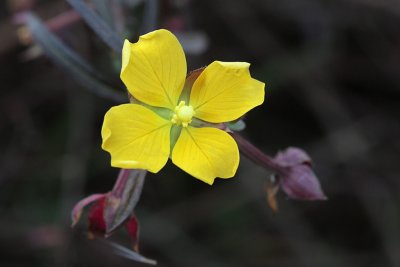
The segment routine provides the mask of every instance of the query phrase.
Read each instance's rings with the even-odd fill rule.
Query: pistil
[[[195,114],[195,111],[194,111],[192,106],[188,105],[185,104],[185,101],[181,101],[175,108],[175,111],[171,119],[171,122],[178,125],[182,125],[182,127],[186,127],[192,122],[192,118]]]

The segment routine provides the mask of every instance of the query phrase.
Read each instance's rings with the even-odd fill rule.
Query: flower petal
[[[209,122],[218,123],[236,120],[251,109],[263,103],[264,99],[264,88],[265,84],[255,79],[251,78],[249,71],[250,63],[240,62],[226,62],[214,61],[204,70],[194,84],[190,96],[190,103],[196,111],[196,117]]]
[[[103,141],[102,148],[111,154],[111,165],[115,167],[130,169],[146,169],[152,172],[158,172],[166,163],[168,159],[170,150],[170,133],[171,123],[157,115],[152,111],[140,105],[134,104],[125,104],[113,107],[106,113],[103,124],[102,131],[102,135]]]
[[[173,34],[166,30],[157,30],[141,36],[137,43],[131,43],[127,40],[125,40],[122,53],[122,66],[120,76],[127,87],[128,91],[136,98],[145,103],[153,106],[164,107],[172,109],[176,106],[183,87],[187,71],[185,55],[179,42]]]
[[[230,135],[223,131],[215,128],[195,128],[190,126],[183,129],[172,152],[172,159],[173,163],[183,170],[195,177],[211,185],[216,177],[226,178],[230,178],[235,175],[239,161],[239,153],[237,145],[233,138]]]

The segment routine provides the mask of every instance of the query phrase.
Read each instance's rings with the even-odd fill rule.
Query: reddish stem
[[[267,170],[281,175],[285,173],[286,173],[286,168],[281,166],[275,162],[275,160],[269,156],[265,154],[259,149],[243,137],[237,133],[235,132],[230,132],[231,136],[235,139],[239,147],[240,151],[241,152],[247,157],[255,163],[261,166]]]

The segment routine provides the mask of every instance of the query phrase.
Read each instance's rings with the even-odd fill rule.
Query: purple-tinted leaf
[[[285,150],[280,152],[279,151],[274,160],[282,166],[293,166],[301,164],[307,164],[311,166],[312,161],[310,156],[303,150],[298,148],[292,147],[290,147]]]
[[[280,175],[280,183],[284,191],[290,198],[302,200],[326,200],[327,198],[323,192],[320,184],[317,178],[309,165],[303,164],[301,165],[293,166],[287,168],[287,173]]]
[[[121,169],[116,183],[113,189],[107,197],[104,209],[104,216],[106,227],[106,234],[109,234],[124,223],[133,213],[133,211],[140,197],[145,177],[147,172],[144,170],[138,170],[134,169],[130,170],[126,169]]]
[[[72,225],[72,227],[76,225],[80,218],[84,208],[90,204],[100,199],[105,198],[105,194],[93,194],[79,201],[74,207],[71,213]]]

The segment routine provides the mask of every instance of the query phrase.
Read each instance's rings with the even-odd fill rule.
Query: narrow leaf
[[[111,5],[110,0],[92,0],[91,3],[93,4],[94,8],[105,23],[106,22],[113,30],[113,16],[112,12],[113,10]],[[112,4],[114,4],[118,3],[119,5],[119,1],[115,1],[117,2]]]
[[[101,17],[82,0],[67,0],[70,5],[80,14],[85,21],[96,33],[106,44],[116,52],[120,54],[122,53],[123,40]]]
[[[147,0],[145,3],[145,9],[143,19],[143,23],[141,29],[141,34],[144,34],[155,30],[157,25],[158,7],[158,0]]]
[[[57,64],[62,67],[71,74],[87,89],[93,93],[101,97],[113,100],[119,103],[124,102],[126,98],[122,93],[118,93],[103,82],[95,70],[72,50],[67,46],[55,35],[48,30],[41,20],[37,18],[34,14],[27,14],[26,21],[27,25],[31,31],[33,37],[37,43],[41,46],[48,57]]]
[[[31,13],[28,13],[26,17],[26,21],[30,30],[31,30],[33,36],[35,40],[41,44],[43,43],[45,45],[41,45],[45,48],[51,48],[48,50],[58,53],[62,52],[69,61],[73,64],[84,70],[92,75],[97,76],[98,75],[91,65],[87,63],[87,62],[71,49],[68,47],[55,35],[43,24],[41,20]]]
[[[145,257],[134,251],[130,250],[129,249],[118,244],[110,241],[105,241],[105,243],[112,247],[115,253],[118,255],[134,261],[151,265],[156,265],[157,263],[157,261]]]

